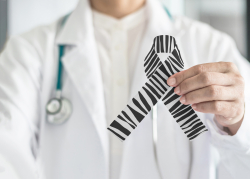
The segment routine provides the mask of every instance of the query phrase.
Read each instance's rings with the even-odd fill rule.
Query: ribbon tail
[[[170,90],[166,93],[162,99],[163,102],[173,117],[179,125],[190,141],[194,139],[204,132],[209,131],[192,108],[191,105],[185,105],[180,102],[180,96],[174,93],[174,88],[170,86]]]

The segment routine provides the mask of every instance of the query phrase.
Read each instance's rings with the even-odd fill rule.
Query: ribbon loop
[[[185,105],[179,102],[180,96],[174,93],[174,88],[169,86],[167,83],[167,79],[174,74],[183,70],[184,68],[184,63],[174,37],[166,35],[161,35],[154,38],[154,41],[152,47],[146,57],[144,61],[144,66],[146,75],[148,80],[139,92],[118,116],[110,125],[110,126],[107,128],[121,140],[125,140],[150,111],[155,104],[161,99],[173,117],[187,136],[189,140],[192,140],[198,136],[202,133],[208,131],[206,127],[197,115],[190,105]],[[167,56],[165,60],[161,60],[158,55],[160,53],[167,53]]]

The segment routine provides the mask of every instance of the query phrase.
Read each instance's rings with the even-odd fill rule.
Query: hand
[[[217,122],[221,125],[228,128],[231,135],[236,134],[242,122],[244,114],[244,79],[240,74],[235,64],[230,62],[218,62],[214,63],[209,63],[197,65],[188,69],[175,74],[168,78],[167,83],[171,86],[175,87],[174,93],[181,95],[180,102],[184,104],[192,104],[192,108],[196,111],[206,113],[210,113],[214,114]]]

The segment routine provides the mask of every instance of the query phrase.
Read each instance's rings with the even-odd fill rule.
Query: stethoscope
[[[65,45],[59,45],[58,64],[57,82],[56,87],[56,92],[55,97],[50,99],[47,104],[46,106],[47,118],[47,122],[51,123],[49,124],[54,124],[56,125],[61,124],[67,121],[69,118],[72,112],[72,106],[69,100],[65,98],[62,97],[62,75],[63,69],[62,62],[62,58],[64,54]]]
[[[64,54],[65,46],[66,45],[59,45],[58,48],[59,48],[58,59],[58,68],[57,79],[56,92],[55,97],[50,99],[47,104],[46,106],[47,118],[47,122],[51,124],[57,125],[61,124],[65,122],[70,118],[72,111],[72,106],[70,102],[70,101],[65,98],[62,97],[62,71],[63,73],[62,58]],[[157,133],[158,135],[157,122],[157,104],[153,107],[152,112],[152,128],[153,138],[154,152],[155,160],[160,177],[161,179],[162,177],[161,170],[160,170],[157,152],[157,142],[158,138]],[[165,6],[163,6],[170,19],[173,20],[172,16],[168,10]],[[64,24],[68,16],[66,16],[63,20],[62,24]]]

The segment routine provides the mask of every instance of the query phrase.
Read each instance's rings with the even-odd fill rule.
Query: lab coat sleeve
[[[221,179],[231,178],[236,179],[246,179],[250,177],[250,79],[250,66],[249,62],[242,57],[238,51],[235,44],[231,38],[224,34],[221,34],[221,36],[217,42],[213,47],[211,51],[212,56],[210,56],[211,60],[220,61],[228,61],[232,62],[236,64],[239,70],[245,81],[245,112],[243,121],[238,131],[234,136],[230,136],[223,128],[223,127],[216,123],[214,115],[209,115],[213,118],[207,121],[208,126],[210,130],[211,136],[211,141],[218,150],[220,154],[220,161],[218,169],[218,178]]]
[[[37,169],[35,163],[36,147],[38,139],[37,131],[38,133],[39,109],[39,99],[41,75],[41,62],[38,54],[34,47],[24,38],[20,36],[10,39],[6,46],[5,50],[0,55],[0,154],[6,162],[4,163],[0,161],[0,164],[4,172],[8,172],[10,165],[20,179],[33,179],[37,178]]]

